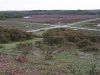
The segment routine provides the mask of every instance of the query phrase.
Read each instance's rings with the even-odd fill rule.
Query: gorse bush
[[[48,30],[47,32],[43,34],[44,42],[47,42],[49,44],[55,44],[63,42],[63,38],[64,36],[62,32],[63,31],[65,30],[63,29],[51,29],[53,30]]]
[[[1,27],[0,28],[0,43],[6,43],[12,41],[21,41],[25,40],[30,39],[33,37],[32,33],[27,32],[23,30],[17,29],[5,29]]]
[[[63,43],[69,41],[67,42],[72,42],[76,43],[85,39],[88,40],[95,42],[100,40],[100,38],[99,40],[100,36],[95,36],[89,33],[85,34],[87,33],[80,32],[70,29],[58,28],[60,29],[52,29],[48,30],[45,34],[44,32],[43,39],[44,37],[44,42],[48,43],[49,44],[56,44]]]
[[[24,63],[28,61],[28,59],[26,55],[20,55],[16,56],[15,60],[21,63]]]
[[[17,29],[10,29],[9,31],[11,40],[14,41],[16,41],[28,39],[30,38],[31,34],[21,30]]]
[[[43,37],[45,42],[47,42],[53,44],[62,43],[66,41],[75,42],[79,41],[80,39],[85,38],[83,37],[85,36],[80,33],[70,29],[65,30],[67,29],[60,28],[62,29],[53,29],[49,30],[45,33],[44,33]]]

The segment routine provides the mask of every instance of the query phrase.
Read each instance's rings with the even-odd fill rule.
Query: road
[[[95,29],[83,28],[75,27],[71,27],[72,25],[79,24],[83,22],[87,22],[97,20],[99,20],[100,18],[95,18],[97,19],[91,19],[78,22],[70,24],[64,25],[51,25],[51,27],[47,28],[42,28],[34,30],[29,30],[26,32],[32,32],[45,31],[50,29],[59,28],[74,28],[76,30],[80,29],[85,30],[100,31],[99,29]]]

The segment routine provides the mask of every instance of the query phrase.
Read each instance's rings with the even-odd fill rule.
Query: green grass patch
[[[93,23],[86,22],[82,22],[77,24],[72,25],[72,27],[84,28],[95,29],[100,29],[100,27],[96,26],[99,24]]]
[[[35,41],[40,40],[42,39],[40,38],[36,38],[34,39],[23,41],[17,42],[13,42],[5,44],[1,44],[5,47],[4,48],[0,48],[0,53],[8,54],[12,54],[16,53],[16,52],[15,48],[17,44],[21,42],[22,43],[31,43],[31,42],[35,43]]]
[[[74,66],[76,70],[81,70],[81,74],[83,72],[84,73],[88,71],[91,67],[91,64],[96,62],[95,61],[95,60],[91,58],[87,58],[83,59],[85,58],[80,58],[80,56],[79,55],[75,55],[75,52],[76,51],[77,51],[76,49],[73,53],[73,51],[69,51],[65,52],[67,51],[60,53],[62,54],[60,54],[56,56],[55,56],[53,60],[56,61],[60,61],[61,63],[61,61],[66,63],[66,66],[73,65]],[[98,64],[97,64],[99,67],[100,69],[100,65]],[[78,52],[76,52],[76,53],[80,53]]]

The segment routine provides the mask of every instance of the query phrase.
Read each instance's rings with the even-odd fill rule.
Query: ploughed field
[[[33,15],[31,16],[25,17],[21,19],[22,21],[29,22],[43,23],[48,23],[53,24],[57,23],[55,24],[64,23],[71,23],[80,21],[90,19],[94,19],[98,17],[95,15]]]

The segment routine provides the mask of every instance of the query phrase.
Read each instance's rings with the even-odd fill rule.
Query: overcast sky
[[[84,9],[100,9],[100,0],[0,0],[0,11],[5,10],[69,10]]]

